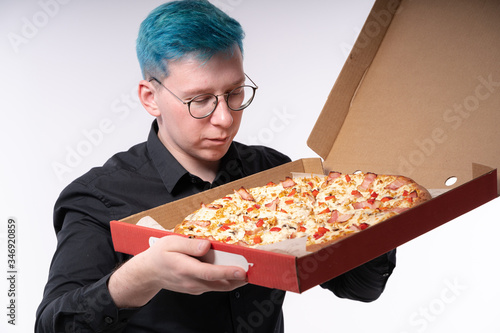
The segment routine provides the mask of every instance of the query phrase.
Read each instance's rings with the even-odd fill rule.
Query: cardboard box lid
[[[324,159],[325,169],[348,173],[358,170],[385,173],[405,174],[428,188],[444,188],[446,179],[453,176],[459,178],[453,188],[475,177],[473,172],[482,170],[477,164],[496,168],[500,166],[500,1],[490,0],[402,0],[378,0],[375,4],[335,84],[308,140],[308,146]]]

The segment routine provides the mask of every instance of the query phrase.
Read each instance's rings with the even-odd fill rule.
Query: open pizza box
[[[358,170],[383,174],[400,174],[410,177],[434,193],[433,199],[390,219],[347,237],[314,253],[294,255],[293,244],[287,253],[230,245],[214,242],[207,261],[239,265],[248,270],[248,281],[253,284],[296,292],[302,292],[358,266],[447,222],[497,197],[499,180],[496,169],[500,164],[500,19],[500,5],[498,1],[469,0],[378,0],[375,4],[331,92],[308,141],[308,145],[318,154],[318,158],[298,160],[239,180],[111,223],[111,230],[116,251],[134,255],[147,249],[155,239],[171,234],[167,231],[136,225],[141,219],[152,219],[169,230],[200,206],[201,202],[207,203],[243,186],[247,188],[264,185],[271,181],[278,182],[295,173],[327,174],[331,170],[352,173]],[[452,179],[457,181],[452,185],[447,182]]]

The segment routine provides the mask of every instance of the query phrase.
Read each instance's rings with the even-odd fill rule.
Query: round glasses
[[[184,101],[172,92],[157,79],[153,77],[148,82],[155,81],[158,83],[180,101],[180,102],[188,106],[188,111],[193,118],[202,119],[211,115],[215,110],[219,101],[219,96],[223,96],[229,108],[233,111],[241,111],[250,105],[255,95],[255,91],[259,88],[245,73],[245,75],[251,82],[254,86],[247,85],[239,86],[227,93],[216,95],[209,93],[200,94],[187,101]]]

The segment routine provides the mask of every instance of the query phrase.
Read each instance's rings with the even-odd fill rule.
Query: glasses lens
[[[195,118],[203,118],[211,114],[215,109],[218,101],[216,96],[211,94],[202,94],[191,100],[189,104],[189,113]],[[227,102],[230,109],[234,111],[239,111],[244,109],[251,104],[254,97],[255,88],[251,86],[241,86],[231,91],[227,96]]]
[[[228,95],[227,100],[229,108],[235,111],[243,110],[245,108],[250,105],[254,97],[254,88],[250,86],[241,86],[231,91]]]
[[[214,109],[216,105],[217,99],[214,95],[210,94],[204,94],[196,97],[191,101],[189,106],[189,110],[192,116],[196,118],[202,118],[206,116],[211,113]]]

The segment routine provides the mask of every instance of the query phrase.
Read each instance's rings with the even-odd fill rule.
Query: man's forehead
[[[237,85],[245,82],[245,77],[243,69],[241,52],[232,52],[231,54],[225,53],[218,53],[209,59],[205,60],[200,59],[192,54],[182,58],[171,61],[168,64],[169,74],[166,78],[165,82],[171,82],[177,84],[181,84],[186,87],[185,91],[190,90],[197,91],[200,89],[206,89],[208,84],[217,82],[229,85]]]

